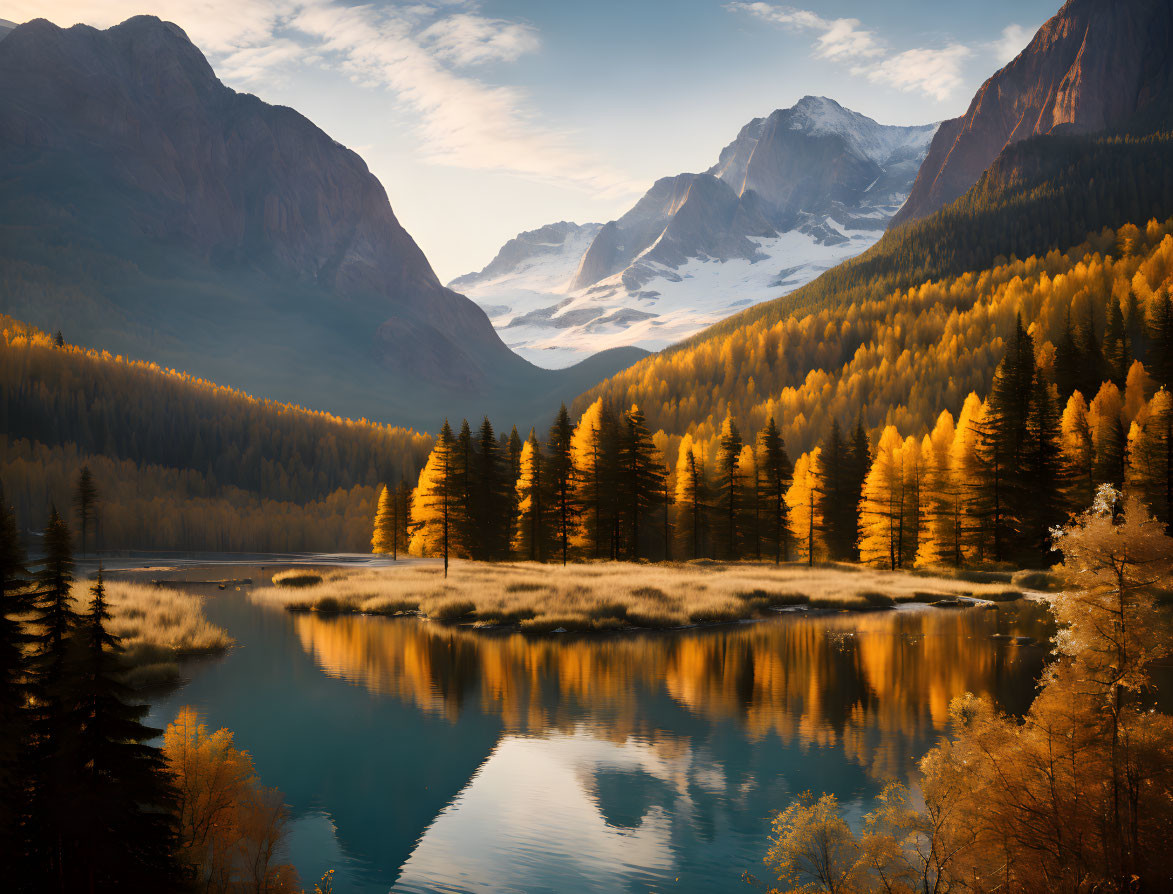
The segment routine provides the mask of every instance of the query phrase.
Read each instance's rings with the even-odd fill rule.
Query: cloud
[[[728,9],[748,13],[773,24],[801,31],[815,31],[819,33],[816,42],[817,55],[828,59],[865,58],[881,55],[885,52],[872,32],[861,28],[861,21],[853,18],[826,19],[811,11],[788,7],[775,6],[762,2],[737,2],[728,4]]]
[[[497,19],[489,19],[470,14],[456,14],[436,21],[422,32],[422,38],[440,58],[462,66],[501,61],[510,62],[527,53],[536,51],[540,45],[536,29],[527,24],[512,23]]]
[[[964,84],[961,69],[962,63],[974,53],[971,49],[963,45],[955,43],[941,49],[912,49],[889,57],[871,66],[853,69],[854,73],[864,75],[874,83],[883,83],[905,91],[920,91],[939,101],[944,101]]]
[[[961,65],[974,54],[972,49],[960,43],[953,43],[943,48],[916,48],[897,53],[890,52],[875,32],[864,28],[859,20],[851,18],[827,19],[812,11],[760,2],[736,2],[726,5],[731,11],[747,13],[767,22],[796,31],[815,32],[813,48],[816,56],[830,60],[851,63],[850,71],[875,83],[885,84],[908,92],[919,92],[943,102],[964,85]],[[1010,36],[1012,26],[1003,32],[1003,42],[1015,39]]]
[[[261,85],[305,65],[327,66],[343,72],[362,85],[387,90],[414,120],[423,161],[469,168],[494,170],[613,195],[627,195],[637,185],[577,147],[574,135],[539,121],[524,90],[491,84],[462,71],[470,66],[513,61],[541,46],[537,32],[531,25],[475,15],[465,3],[436,0],[408,5],[375,5],[356,0],[154,0],[151,12],[182,27],[227,80]],[[41,15],[66,26],[79,21],[106,28],[142,11],[140,0],[5,0],[5,14],[21,22]]]
[[[989,45],[999,65],[1005,65],[1014,59],[1030,42],[1038,28],[1029,28],[1016,24],[1011,24],[1003,29],[1001,38]]]

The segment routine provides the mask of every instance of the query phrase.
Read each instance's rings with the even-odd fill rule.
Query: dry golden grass
[[[306,611],[387,614],[417,613],[435,621],[473,621],[479,626],[518,624],[524,631],[599,630],[633,627],[661,628],[734,621],[758,616],[771,607],[799,604],[821,609],[850,610],[889,607],[898,602],[947,600],[962,596],[994,599],[1007,597],[1005,583],[987,584],[846,565],[819,566],[702,562],[672,564],[592,563],[563,566],[531,563],[484,563],[456,561],[445,581],[439,565],[415,563],[398,566],[325,572],[321,583],[292,589],[283,585],[253,590],[253,600],[281,605],[292,611]]]
[[[222,652],[234,642],[225,630],[209,622],[203,614],[203,596],[171,588],[117,581],[106,581],[106,591],[111,617],[108,631],[120,637],[129,669],[127,680],[134,685],[150,685],[174,682],[179,676],[178,661],[183,658]],[[75,582],[72,592],[76,610],[85,612],[90,600],[90,581]]]

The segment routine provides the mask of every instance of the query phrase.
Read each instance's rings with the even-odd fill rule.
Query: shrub
[[[323,577],[319,572],[291,569],[272,575],[272,583],[277,587],[309,587],[322,583]]]

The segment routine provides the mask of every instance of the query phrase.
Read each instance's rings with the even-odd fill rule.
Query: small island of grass
[[[957,604],[967,600],[1004,601],[1022,595],[1002,582],[981,582],[879,570],[853,565],[822,565],[698,562],[664,564],[590,563],[564,566],[527,562],[501,563],[455,561],[446,580],[439,565],[416,563],[387,567],[274,574],[272,586],[253,591],[253,600],[280,605],[290,611],[392,615],[414,614],[433,621],[470,623],[481,628],[515,626],[528,633],[670,628],[759,618],[786,606],[828,610],[876,610],[907,602]]]

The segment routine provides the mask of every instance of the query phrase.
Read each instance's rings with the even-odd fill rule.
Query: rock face
[[[1059,12],[1046,22],[1019,56],[987,80],[978,91],[964,116],[943,123],[936,135],[908,199],[891,222],[891,227],[929,214],[966,193],[1006,146],[1028,137],[1062,130],[1082,133],[1124,127],[1155,104],[1167,103],[1173,83],[1173,5],[1166,0],[1068,0]]]
[[[448,398],[483,397],[486,408],[508,406],[507,390],[548,391],[552,380],[507,349],[478,305],[441,285],[421,250],[398,222],[382,186],[358,155],[340,145],[302,115],[226,88],[179,27],[144,15],[102,32],[82,25],[64,30],[42,19],[16,27],[0,41],[0,262],[19,279],[0,299],[2,309],[41,325],[64,328],[70,338],[187,369],[228,384],[341,412],[415,423],[420,404],[431,429]]]
[[[573,240],[560,241],[559,262],[538,269],[529,259],[515,264],[510,260],[530,233],[509,242],[485,271],[460,278],[449,285],[463,290],[487,310],[509,346],[540,362],[568,362],[582,356],[593,345],[633,344],[658,349],[748,305],[795,289],[829,267],[873,245],[908,193],[936,126],[886,127],[827,98],[805,97],[794,106],[748,122],[710,170],[661,178],[624,216],[597,228],[588,246],[572,257]]]

